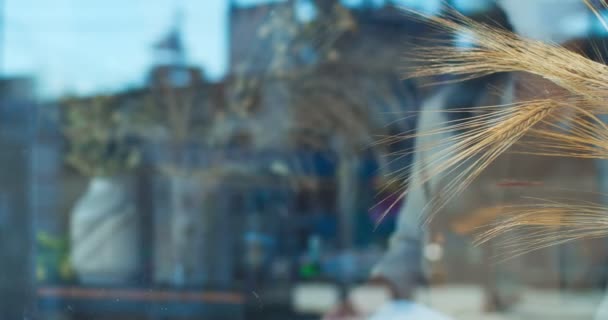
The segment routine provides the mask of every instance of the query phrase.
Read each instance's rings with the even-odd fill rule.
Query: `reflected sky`
[[[173,23],[177,7],[186,12],[183,24],[184,36],[188,51],[188,58],[191,63],[203,66],[210,78],[218,78],[224,73],[226,62],[226,44],[225,33],[227,0],[194,0],[186,1],[164,0],[52,0],[5,0],[4,13],[6,17],[2,61],[2,69],[5,74],[27,74],[37,76],[42,94],[49,95],[70,92],[86,93],[96,91],[114,90],[126,86],[140,85],[146,72],[154,60],[152,45],[164,35]]]
[[[10,75],[31,75],[37,77],[41,93],[46,96],[68,93],[86,93],[115,90],[129,86],[141,85],[146,72],[155,61],[151,46],[168,31],[174,20],[176,11],[180,9],[184,12],[183,31],[189,62],[203,67],[207,76],[212,79],[220,79],[226,70],[227,58],[227,41],[226,37],[227,11],[230,0],[52,0],[3,0],[5,21],[0,55],[2,71]],[[396,0],[395,3],[430,13],[437,11],[442,0]],[[387,0],[342,0],[346,5],[355,6],[366,2],[373,5],[382,5]],[[241,5],[252,5],[271,0],[232,0]],[[467,5],[473,7],[488,0],[461,0]]]

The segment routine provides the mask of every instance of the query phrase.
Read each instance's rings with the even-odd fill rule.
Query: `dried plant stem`
[[[475,43],[477,47],[467,50],[463,50],[443,44],[415,49],[411,58],[419,63],[407,71],[407,77],[433,76],[446,74],[459,75],[468,78],[476,77],[501,72],[525,72],[535,74],[550,81],[567,90],[571,93],[594,103],[587,104],[596,108],[603,112],[607,112],[606,106],[599,104],[608,97],[606,86],[608,78],[608,66],[585,58],[579,54],[557,45],[544,43],[539,41],[522,38],[508,31],[494,28],[467,18],[456,13],[452,13],[454,20],[441,17],[426,17],[431,25],[450,33],[471,34],[471,41]]]
[[[505,207],[501,219],[489,226],[488,230],[479,234],[476,240],[476,244],[482,244],[501,236],[508,234],[512,235],[500,243],[504,250],[500,256],[504,258],[509,258],[554,245],[577,240],[599,238],[608,236],[608,208],[600,205],[585,202],[565,201],[552,201],[536,199],[539,203],[528,205]]]
[[[594,115],[581,108],[576,107],[577,113],[569,118],[565,119],[556,119],[550,122],[546,122],[543,127],[530,130],[531,141],[523,141],[518,144],[522,147],[519,152],[523,153],[548,156],[600,159],[608,159],[608,128],[604,122]]]
[[[404,186],[417,187],[439,177],[447,181],[431,198],[427,220],[465,188],[499,156],[517,144],[516,152],[539,155],[608,159],[608,128],[597,116],[608,113],[608,67],[558,45],[522,38],[508,31],[494,28],[452,12],[448,17],[428,17],[415,14],[436,28],[449,33],[470,35],[474,48],[463,50],[439,41],[435,45],[414,49],[411,59],[419,63],[409,69],[406,77],[423,77],[443,75],[452,75],[467,79],[502,72],[522,72],[537,75],[559,86],[564,92],[543,99],[523,102],[508,106],[480,108],[478,115],[463,121],[441,123],[428,130],[383,140],[384,143],[392,143],[397,139],[418,139],[416,149],[404,151],[403,156],[413,152],[425,155],[424,162],[405,168],[396,174],[395,179],[402,179]],[[478,245],[507,233],[517,234],[503,245],[508,255],[518,255],[549,246],[575,240],[608,236],[608,218],[605,207],[587,203],[542,200],[540,204],[515,207],[487,231],[482,233],[478,239]],[[588,0],[583,0],[608,29],[608,25]],[[402,197],[409,191],[404,191]]]
[[[482,108],[486,112],[461,123],[457,123],[419,133],[409,134],[399,137],[407,139],[414,137],[429,140],[419,139],[415,150],[407,150],[399,155],[404,156],[409,153],[415,152],[429,154],[427,160],[416,166],[412,165],[396,172],[389,183],[401,180],[404,186],[408,186],[408,190],[401,190],[400,198],[405,197],[410,189],[419,187],[437,177],[446,178],[448,182],[431,200],[425,216],[427,222],[456,195],[463,190],[500,155],[510,148],[530,130],[561,108],[560,104],[552,100],[540,100],[526,103],[492,109]],[[413,177],[423,177],[417,181]]]

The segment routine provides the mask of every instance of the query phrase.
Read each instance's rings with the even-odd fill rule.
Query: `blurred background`
[[[413,140],[382,140],[417,130],[418,111],[431,101],[444,109],[496,103],[493,88],[507,96],[508,79],[502,75],[456,85],[426,85],[435,79],[404,80],[403,69],[413,64],[404,55],[423,38],[442,37],[465,50],[473,45],[467,37],[451,39],[401,11],[403,7],[438,16],[449,6],[476,20],[509,28],[529,37],[556,42],[574,41],[583,49],[589,39],[602,40],[605,34],[596,18],[579,1],[507,0],[497,3],[490,0],[160,0],[150,1],[0,0],[0,12],[0,224],[0,315],[9,319],[317,319],[349,300],[354,304],[378,298],[373,291],[358,290],[385,255],[407,200],[399,198],[412,161]],[[592,319],[601,301],[607,274],[605,240],[588,241],[556,246],[496,264],[493,245],[473,246],[471,232],[497,214],[481,196],[467,198],[471,206],[446,208],[454,212],[432,224],[403,264],[425,269],[407,286],[416,287],[408,297],[458,319]],[[560,182],[576,180],[589,201],[603,201],[596,192],[603,190],[603,164],[580,162],[550,164],[552,174],[566,173]],[[432,98],[450,92],[440,103]],[[498,191],[510,183],[494,184]]]

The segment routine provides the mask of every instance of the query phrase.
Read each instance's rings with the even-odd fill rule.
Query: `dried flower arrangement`
[[[130,129],[130,121],[128,116],[121,108],[117,96],[97,96],[89,99],[65,98],[60,104],[63,110],[62,126],[64,134],[69,143],[69,149],[65,159],[67,163],[85,176],[110,176],[132,170],[140,163],[140,152]]]
[[[111,95],[97,95],[89,97],[66,97],[60,102],[62,119],[61,124],[68,147],[66,163],[85,176],[111,176],[131,173],[140,165],[144,144],[149,143],[166,143],[176,147],[188,142],[194,142],[204,144],[213,144],[213,138],[209,131],[213,122],[218,119],[222,100],[216,85],[194,84],[180,88],[164,87],[153,87],[140,90],[130,90]]]
[[[409,13],[416,18],[423,20],[438,31],[458,35],[468,35],[473,46],[467,50],[461,50],[441,40],[430,46],[418,46],[410,57],[418,63],[407,71],[407,77],[423,77],[449,75],[465,80],[501,72],[513,72],[531,74],[551,82],[560,89],[545,95],[538,95],[535,99],[513,103],[509,105],[460,109],[475,113],[470,119],[439,124],[435,129],[422,132],[412,132],[391,138],[395,140],[440,135],[440,140],[416,147],[433,153],[432,161],[411,169],[423,172],[424,181],[413,181],[406,177],[405,184],[423,184],[438,176],[449,176],[448,182],[430,202],[424,217],[427,222],[442,208],[469,186],[489,165],[506,152],[553,157],[571,157],[593,159],[608,159],[608,127],[599,117],[608,112],[605,106],[608,78],[608,67],[562,46],[524,38],[511,32],[474,21],[454,11],[450,11],[444,16],[424,16],[414,12]],[[499,236],[517,232],[517,241],[527,244],[508,253],[518,255],[549,246],[580,239],[589,239],[608,236],[608,216],[604,205],[572,200],[536,199],[536,203],[505,207],[498,220],[476,238],[478,243],[484,243]],[[608,8],[605,1],[595,4],[588,0],[583,0],[607,29],[608,25],[600,13],[601,7]]]

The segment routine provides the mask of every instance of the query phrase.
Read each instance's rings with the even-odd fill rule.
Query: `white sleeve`
[[[421,170],[424,166],[424,162],[429,158],[419,147],[445,137],[440,136],[429,136],[421,138],[416,138],[413,165],[411,172],[411,189],[406,196],[404,205],[399,212],[396,229],[390,239],[387,251],[381,260],[372,271],[372,276],[380,276],[390,281],[401,296],[407,296],[423,276],[424,270],[422,248],[426,240],[427,233],[420,219],[437,182],[436,179],[424,184]],[[442,106],[448,92],[444,90],[429,100],[422,106],[423,111],[418,117],[418,131],[424,131],[446,121],[445,114],[437,112]]]

